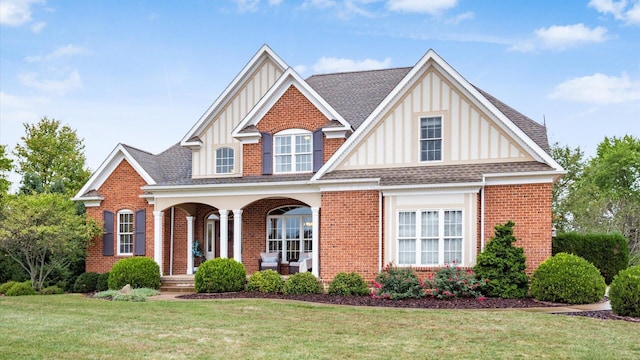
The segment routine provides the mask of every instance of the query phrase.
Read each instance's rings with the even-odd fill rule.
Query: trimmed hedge
[[[609,297],[612,310],[615,314],[622,316],[640,317],[640,264],[622,271],[614,277],[609,290]]]
[[[208,293],[244,291],[246,280],[246,270],[243,264],[238,262],[233,259],[225,258],[217,258],[203,262],[199,267],[195,275],[195,288],[196,292],[200,293],[204,292]]]
[[[108,282],[109,289],[118,290],[128,284],[133,288],[146,288],[159,289],[161,284],[160,279],[160,270],[158,264],[154,262],[151,258],[145,257],[130,257],[132,258],[121,259],[114,265],[109,273]]]
[[[606,287],[604,280],[599,271],[595,266],[586,260],[576,255],[565,253],[559,253],[541,263],[534,273],[531,284],[531,295],[538,300],[556,302],[570,304],[586,304],[598,302],[602,299],[605,293]]]
[[[297,273],[289,277],[285,282],[283,289],[283,293],[289,295],[322,294],[322,285],[318,281],[318,280],[312,273],[308,272],[302,273]]]
[[[108,284],[109,272],[105,272],[107,273],[98,274],[97,282],[96,283],[96,287],[95,287],[97,291],[105,291],[109,289]]]
[[[577,255],[587,260],[597,267],[604,278],[606,283],[610,284],[614,277],[622,270],[627,268],[629,263],[629,250],[627,241],[621,234],[580,234],[572,232],[558,234],[552,241],[552,253],[555,254],[563,252]]]
[[[342,272],[337,274],[331,282],[328,290],[328,294],[337,295],[354,295],[358,296],[369,295],[371,291],[364,280],[361,275],[355,272],[349,273]]]
[[[281,276],[275,271],[270,269],[266,269],[268,270],[258,271],[251,275],[247,283],[247,290],[254,292],[273,293],[277,293],[281,292],[283,287],[284,283]]]

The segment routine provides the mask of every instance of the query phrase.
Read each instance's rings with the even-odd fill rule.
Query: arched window
[[[215,170],[216,174],[230,174],[234,173],[234,149],[229,147],[222,147],[217,149],[216,150],[215,157],[215,161],[216,165]]]
[[[301,129],[289,129],[280,132],[274,135],[274,173],[311,172],[313,169],[313,137],[311,132]]]
[[[133,211],[125,209],[118,211],[117,216],[118,221],[117,226],[118,231],[117,236],[117,243],[118,255],[132,255],[133,253],[134,222],[133,219]]]
[[[312,213],[310,207],[300,206],[286,206],[272,210],[267,217],[267,252],[282,252],[282,258],[286,261],[294,261],[300,259],[300,252],[312,252],[312,242],[313,232]]]

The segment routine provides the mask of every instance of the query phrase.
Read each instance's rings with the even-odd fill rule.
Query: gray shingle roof
[[[155,155],[145,151],[123,144],[122,145],[131,155],[138,164],[153,178],[156,183],[165,183],[171,181],[175,181],[179,179],[191,178],[191,151],[178,143],[159,154]]]

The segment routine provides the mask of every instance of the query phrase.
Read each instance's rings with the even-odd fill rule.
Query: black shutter
[[[261,133],[262,139],[262,175],[271,175],[273,172],[273,135],[269,133],[265,132]]]
[[[134,225],[135,229],[134,246],[134,255],[145,255],[146,245],[146,210],[142,209],[135,212],[135,221]]]
[[[103,243],[102,256],[114,256],[114,213],[109,211],[104,210],[103,213]]]
[[[317,172],[321,168],[323,164],[323,133],[321,128],[313,131],[313,172]]]

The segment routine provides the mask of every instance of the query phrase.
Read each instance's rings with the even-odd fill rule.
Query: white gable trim
[[[336,120],[343,126],[336,128],[340,130],[351,130],[350,124],[334,109],[312,88],[291,68],[288,68],[263,97],[236,127],[232,133],[233,137],[241,136],[240,131],[250,125],[256,125],[263,117],[277,102],[292,85],[296,88],[326,117],[330,120]]]
[[[318,180],[326,173],[335,169],[365,136],[375,124],[379,122],[384,114],[384,110],[394,103],[411,85],[417,81],[419,75],[427,69],[426,65],[431,59],[443,75],[451,78],[453,84],[470,95],[470,101],[475,100],[498,120],[498,126],[507,128],[514,136],[515,140],[522,144],[534,158],[547,164],[557,171],[563,171],[562,167],[548,154],[500,111],[462,76],[431,48],[416,64],[365,120],[361,126],[347,140],[313,177],[311,181]]]
[[[190,142],[189,140],[207,126],[217,113],[235,93],[248,78],[255,68],[261,64],[264,59],[270,59],[278,65],[283,72],[288,66],[269,46],[265,44],[258,51],[249,61],[245,66],[214,102],[205,112],[196,123],[183,138],[181,141],[181,146],[200,146],[201,142]]]
[[[126,149],[122,144],[118,144],[89,179],[72,200],[77,201],[82,201],[86,199],[81,196],[91,190],[97,190],[106,180],[117,167],[122,160],[126,160],[149,185],[155,185],[156,181],[151,177]]]

